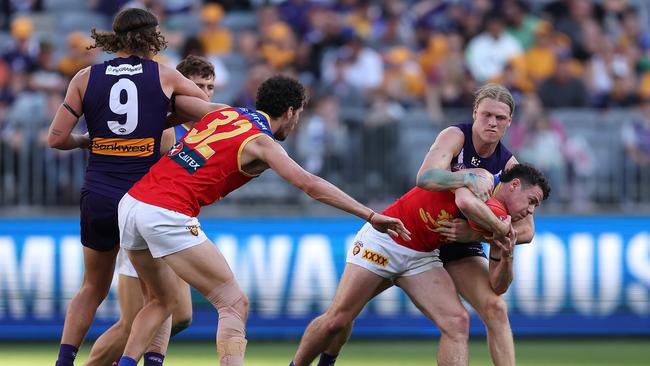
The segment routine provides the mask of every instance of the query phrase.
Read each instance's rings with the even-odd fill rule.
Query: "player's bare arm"
[[[497,295],[500,295],[506,292],[510,285],[514,277],[513,255],[514,250],[514,246],[517,242],[517,235],[513,229],[504,239],[499,245],[490,245],[489,270],[489,279],[490,285]]]
[[[166,96],[171,98],[172,94],[190,96],[199,98],[205,101],[209,100],[207,95],[192,81],[184,76],[177,70],[159,63],[159,70],[162,88]]]
[[[64,102],[58,109],[52,122],[48,132],[47,140],[50,147],[62,150],[68,150],[78,148],[87,148],[90,144],[90,140],[88,134],[81,135],[72,133],[72,132],[83,112],[82,105],[83,96],[88,82],[90,68],[88,67],[78,72],[71,81],[67,90]]]
[[[171,100],[170,107],[172,113],[167,120],[167,127],[171,127],[189,120],[194,121],[199,121],[206,113],[219,108],[207,109],[211,107],[204,106],[200,108],[197,103],[191,104],[186,107],[188,109],[183,109],[183,113],[179,113],[178,104],[178,99],[183,99],[182,96],[195,98],[209,104],[209,98],[195,83],[181,74],[178,70],[170,68],[164,65],[159,64],[159,68],[162,86],[165,93]],[[189,108],[198,108],[200,111],[193,111]],[[206,110],[208,111],[202,114],[199,112]],[[180,105],[185,105],[182,101]]]
[[[458,207],[464,216],[485,228],[489,229],[489,231],[498,236],[506,236],[510,230],[511,226],[510,221],[511,220],[510,216],[504,221],[499,220],[486,204],[477,197],[468,189],[462,186],[455,191],[455,202]]]
[[[474,173],[464,171],[452,172],[449,170],[452,159],[461,151],[464,141],[464,136],[462,132],[459,128],[453,126],[445,129],[439,134],[428,152],[417,174],[417,186],[431,191],[441,191],[463,187],[467,187],[479,197],[484,200],[488,200],[492,187],[492,182],[488,182],[478,177]]]
[[[517,233],[517,244],[522,244],[529,243],[532,241],[535,232],[534,215],[528,215],[523,219],[512,222],[512,224]],[[508,170],[513,166],[519,163],[516,158],[512,156],[507,163],[505,169]]]
[[[168,126],[172,126],[189,121],[199,121],[206,115],[216,110],[229,107],[229,106],[225,104],[208,102],[203,99],[190,96],[178,95],[175,98],[172,114],[168,120]],[[205,98],[205,93],[202,94]]]
[[[410,240],[410,233],[399,219],[388,217],[377,213],[358,202],[335,186],[323,179],[306,171],[292,159],[288,155],[284,149],[277,143],[267,138],[257,138],[246,145],[242,154],[241,163],[243,165],[256,159],[263,161],[279,175],[293,185],[302,190],[311,197],[322,202],[348,212],[369,222],[373,227],[379,231],[388,233],[393,236],[399,235],[406,240]]]
[[[175,134],[173,128],[168,128],[163,131],[163,132],[161,136],[160,151],[161,156],[166,154],[171,148],[174,145],[175,141]]]

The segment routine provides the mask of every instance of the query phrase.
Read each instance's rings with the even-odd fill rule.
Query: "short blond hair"
[[[475,93],[473,107],[475,110],[483,99],[489,98],[503,103],[507,105],[510,109],[510,116],[512,116],[514,112],[515,108],[515,102],[513,97],[509,90],[503,86],[499,84],[492,83],[488,83],[480,87]]]

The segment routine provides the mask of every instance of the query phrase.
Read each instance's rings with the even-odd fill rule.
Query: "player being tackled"
[[[510,251],[517,239],[510,220],[521,220],[532,214],[537,206],[549,196],[550,188],[542,172],[529,165],[517,164],[502,174],[500,180],[492,191],[492,197],[503,205],[509,214],[504,221],[499,219],[486,204],[465,187],[444,191],[435,192],[416,187],[409,191],[386,209],[383,214],[401,219],[411,229],[411,240],[386,235],[377,231],[367,224],[359,231],[347,256],[347,263],[332,303],[326,312],[311,322],[307,328],[292,362],[292,366],[307,366],[332,343],[341,343],[340,337],[347,338],[352,322],[370,299],[394,284],[402,288],[421,311],[439,327],[441,334],[437,363],[443,365],[468,365],[468,354],[469,316],[461,304],[450,276],[445,270],[439,257],[439,248],[447,243],[443,235],[436,231],[441,222],[464,216],[490,233],[485,240],[505,251]],[[487,175],[487,171],[479,170],[478,174]]]

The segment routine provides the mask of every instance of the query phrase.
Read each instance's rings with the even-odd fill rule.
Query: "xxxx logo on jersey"
[[[183,142],[179,142],[172,147],[168,153],[168,157],[184,168],[189,174],[194,174],[201,166],[205,165],[205,161],[197,152],[183,144]]]
[[[379,265],[385,268],[388,264],[389,260],[390,259],[385,256],[379,253],[372,251],[368,249],[364,249],[363,252],[362,257],[363,259],[368,261]]]

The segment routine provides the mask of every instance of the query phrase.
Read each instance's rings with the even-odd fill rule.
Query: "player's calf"
[[[234,278],[216,287],[206,298],[210,301],[217,310],[219,315],[219,319],[217,333],[217,350],[220,356],[220,364],[223,366],[236,366],[243,365],[243,360],[247,342],[245,335],[245,324],[247,319],[249,306],[248,299],[239,286]]]

